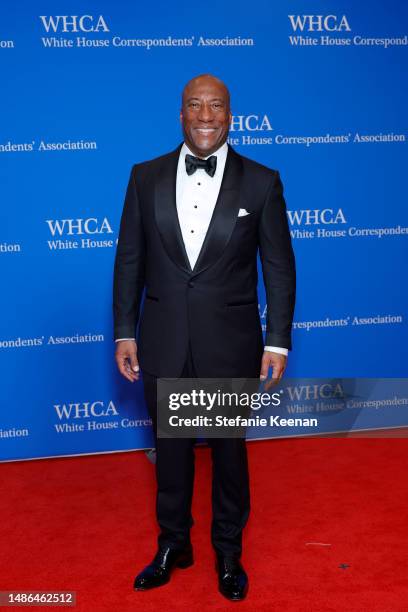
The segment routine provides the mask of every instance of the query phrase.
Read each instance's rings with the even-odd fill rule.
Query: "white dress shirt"
[[[212,178],[204,169],[197,169],[194,174],[188,175],[186,171],[185,160],[186,154],[195,155],[183,142],[178,162],[176,182],[176,203],[180,227],[185,247],[191,268],[194,269],[211,220],[220,189],[228,151],[228,146],[225,142],[218,150],[213,153],[217,158],[217,162],[215,174]],[[287,355],[289,349],[272,346],[265,346],[264,350]],[[125,340],[130,338],[122,338],[115,341]]]
[[[207,232],[219,193],[228,151],[228,146],[225,142],[214,154],[217,158],[216,172],[212,178],[204,169],[197,169],[194,174],[188,175],[186,171],[185,155],[195,155],[184,142],[181,149],[178,163],[176,185],[176,197],[178,218],[187,255],[192,269],[196,262]]]

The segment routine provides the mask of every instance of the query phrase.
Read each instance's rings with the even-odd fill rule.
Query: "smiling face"
[[[229,93],[225,85],[218,79],[209,75],[204,75],[191,80],[186,86],[183,92],[182,105],[180,116],[182,124],[185,142],[192,152],[199,157],[207,157],[217,150],[227,139],[231,117],[229,99]]]

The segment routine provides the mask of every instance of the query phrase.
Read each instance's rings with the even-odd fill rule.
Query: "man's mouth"
[[[208,135],[213,133],[217,131],[217,128],[194,128],[196,132],[200,133],[198,134]]]

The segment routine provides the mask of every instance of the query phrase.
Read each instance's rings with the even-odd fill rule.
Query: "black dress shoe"
[[[238,559],[217,555],[217,559],[216,568],[218,572],[219,584],[219,592],[227,598],[231,600],[236,601],[244,599],[248,590],[248,577]]]
[[[190,567],[193,563],[193,554],[191,544],[183,549],[173,549],[169,547],[159,548],[153,560],[141,573],[136,576],[134,583],[134,590],[145,590],[161,586],[169,582],[172,570],[176,567],[184,569]]]

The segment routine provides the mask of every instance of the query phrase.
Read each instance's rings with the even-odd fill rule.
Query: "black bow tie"
[[[217,157],[214,155],[207,159],[203,159],[187,154],[186,153],[185,159],[186,171],[188,175],[192,175],[196,170],[200,168],[205,170],[209,176],[213,177],[215,173],[217,164]]]

